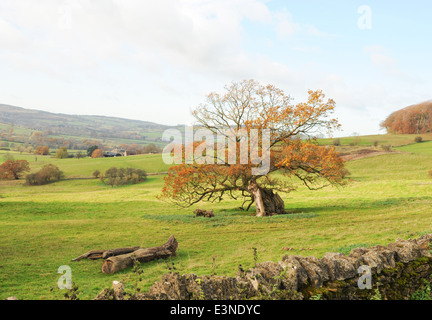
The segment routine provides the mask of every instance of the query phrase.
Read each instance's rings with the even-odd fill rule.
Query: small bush
[[[57,151],[55,155],[55,158],[60,159],[65,159],[69,157],[69,155],[66,147],[60,147]]]
[[[360,145],[362,141],[360,137],[355,137],[350,143],[349,145],[352,146],[356,146]]]
[[[391,145],[381,145],[381,147],[383,150],[388,152],[391,151],[392,147]]]
[[[333,145],[336,146],[340,146],[341,144],[341,143],[340,139],[334,139],[333,141]]]
[[[362,141],[360,137],[356,137],[354,140],[354,144],[356,145],[360,145]]]
[[[416,143],[420,143],[423,142],[423,138],[421,136],[417,136],[414,140]]]
[[[93,177],[97,179],[98,178],[100,177],[101,173],[99,170],[95,170],[92,175],[93,175]]]
[[[42,185],[61,180],[64,176],[63,172],[56,166],[52,164],[48,164],[44,166],[37,172],[26,176],[26,184],[34,186],[35,185]]]
[[[379,145],[379,141],[374,141],[373,144],[374,147],[377,147]]]
[[[80,159],[84,157],[85,155],[80,151],[79,151],[75,154],[75,158]]]

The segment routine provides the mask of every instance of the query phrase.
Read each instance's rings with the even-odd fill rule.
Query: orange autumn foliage
[[[221,201],[225,195],[235,199],[241,198],[244,204],[249,203],[248,209],[257,200],[257,196],[263,198],[263,207],[273,209],[271,202],[277,202],[279,208],[281,200],[274,192],[290,192],[298,188],[289,177],[295,177],[301,180],[309,189],[314,190],[330,185],[343,185],[346,172],[343,161],[333,147],[320,147],[312,136],[322,129],[329,132],[340,127],[337,120],[331,117],[336,103],[330,99],[326,100],[322,91],[308,91],[309,97],[305,103],[291,104],[292,99],[281,90],[271,85],[262,85],[252,79],[227,86],[225,94],[213,93],[209,94],[206,102],[194,110],[193,114],[201,127],[206,129],[217,135],[221,134],[226,136],[228,130],[235,135],[236,164],[215,164],[201,164],[195,163],[172,166],[164,180],[164,186],[159,197],[180,206],[189,206],[202,201]],[[270,130],[269,150],[270,160],[269,170],[266,174],[254,175],[252,169],[259,166],[248,159],[248,163],[240,164],[240,140],[237,135],[241,129],[249,133],[254,129]],[[265,150],[262,140],[258,144],[260,155]],[[196,141],[193,146],[194,151],[201,145]],[[229,154],[225,149],[225,161]],[[183,160],[185,156],[184,150],[187,146],[183,146]],[[216,159],[220,154],[211,155]],[[276,171],[283,175],[275,175]]]
[[[0,179],[7,180],[14,180],[12,179],[18,180],[24,172],[30,171],[29,162],[25,160],[9,160],[4,163],[0,165]]]
[[[428,133],[432,132],[432,101],[428,101],[423,103],[411,106],[397,111],[391,114],[381,125],[384,129],[385,127],[389,133],[408,134],[421,134]]]
[[[99,158],[103,157],[103,151],[100,149],[95,149],[92,153],[91,157],[94,158]]]
[[[36,148],[34,154],[39,155],[49,155],[49,147],[47,146],[39,146],[37,147]]]
[[[203,200],[212,202],[221,201],[223,196],[227,195],[235,199],[243,198],[247,201],[253,200],[250,196],[248,189],[250,182],[256,179],[260,187],[286,193],[293,191],[297,188],[292,182],[284,177],[297,177],[311,190],[316,190],[331,185],[343,185],[346,172],[343,160],[332,147],[322,147],[313,142],[303,142],[299,140],[294,140],[275,151],[271,152],[271,168],[268,174],[263,176],[253,176],[251,172],[252,164],[244,165],[240,164],[232,165],[208,164],[200,165],[179,164],[170,168],[167,175],[164,179],[164,186],[160,198],[165,198],[180,206],[187,207]],[[282,173],[282,178],[271,174],[277,171]]]

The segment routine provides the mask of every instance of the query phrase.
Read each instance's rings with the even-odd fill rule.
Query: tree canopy
[[[35,186],[36,185],[44,185],[53,182],[58,181],[64,178],[64,174],[56,165],[52,164],[45,164],[39,171],[35,173],[28,174],[26,177],[26,184],[29,185]]]
[[[68,158],[69,156],[69,154],[66,147],[60,147],[57,151],[55,155],[55,158],[62,159]]]
[[[93,152],[98,149],[100,148],[96,145],[94,145],[90,147],[87,150],[87,155],[90,157],[92,157]]]
[[[92,152],[91,157],[94,158],[99,158],[103,157],[103,151],[100,149],[96,149]]]
[[[49,155],[49,147],[47,146],[40,146],[36,147],[34,154],[35,153],[37,155]]]
[[[333,147],[320,147],[312,137],[322,131],[331,132],[340,126],[337,120],[331,117],[336,103],[330,99],[326,100],[322,91],[308,91],[308,101],[292,105],[291,97],[272,85],[263,85],[253,80],[227,85],[223,94],[211,93],[207,96],[206,102],[198,106],[193,112],[198,125],[216,135],[228,140],[228,145],[221,153],[219,149],[217,153],[202,146],[209,143],[196,141],[191,148],[206,157],[215,157],[214,163],[199,163],[195,160],[192,164],[184,162],[170,168],[160,197],[180,206],[191,206],[203,200],[213,202],[222,200],[225,195],[236,199],[241,198],[247,210],[255,202],[257,216],[262,216],[286,213],[283,200],[277,192],[287,193],[297,189],[291,177],[297,177],[308,189],[315,190],[330,185],[342,185],[345,172],[344,163]],[[268,140],[266,144],[263,132],[260,139],[251,139],[247,151],[251,153],[253,144],[261,156],[267,155],[269,159],[268,169],[258,174],[253,171],[264,164],[254,162],[251,155],[246,162],[242,161],[242,142],[245,132],[250,138],[255,130],[268,132]],[[226,161],[234,147],[235,162]],[[184,158],[186,149],[191,146],[182,145]],[[276,171],[283,174],[277,176]]]
[[[0,165],[0,179],[10,180],[14,180],[13,179],[17,180],[21,177],[24,172],[30,171],[29,162],[25,160],[16,160],[10,159],[12,160],[7,160],[7,161]]]
[[[432,101],[428,101],[423,103],[411,106],[397,111],[391,114],[381,125],[384,129],[385,127],[389,133],[408,134],[421,134],[428,133],[432,132]]]

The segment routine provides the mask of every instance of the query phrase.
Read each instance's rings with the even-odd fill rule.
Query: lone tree
[[[26,177],[26,184],[29,185],[44,185],[53,182],[58,181],[64,178],[64,173],[56,166],[52,164],[45,164],[39,171],[35,173],[29,174]]]
[[[79,151],[75,154],[75,158],[79,159],[84,158],[85,155],[80,151]]]
[[[55,158],[62,159],[68,158],[69,155],[66,147],[60,147],[57,151],[55,155]]]
[[[100,149],[95,149],[92,153],[91,157],[94,158],[99,158],[103,157],[103,151]]]
[[[25,160],[7,160],[7,161],[0,165],[0,179],[9,180],[18,180],[24,173],[25,172],[30,171],[29,162]]]
[[[49,155],[49,147],[47,146],[39,146],[37,147],[36,148],[34,154],[37,155]]]
[[[335,102],[330,99],[325,101],[325,95],[320,91],[309,91],[308,101],[294,105],[291,98],[281,90],[272,85],[262,85],[252,79],[227,86],[224,94],[210,93],[205,101],[192,112],[200,127],[209,130],[212,134],[229,139],[233,142],[221,152],[214,153],[205,148],[202,155],[220,160],[221,154],[229,155],[235,145],[235,164],[229,161],[216,161],[212,163],[198,164],[196,160],[191,163],[183,162],[170,168],[168,174],[164,179],[165,184],[159,197],[185,207],[193,205],[201,201],[220,202],[226,194],[234,199],[243,198],[242,208],[248,209],[255,203],[257,216],[267,216],[286,213],[284,202],[277,192],[291,192],[297,188],[294,177],[298,179],[311,190],[317,190],[329,185],[343,185],[345,173],[344,163],[333,147],[320,147],[312,136],[324,130],[330,132],[339,127],[338,120],[329,117],[334,111]],[[266,152],[269,156],[269,169],[256,175],[253,169],[259,166],[249,159],[246,163],[241,161],[241,144],[244,133],[251,134],[254,129],[269,132],[269,140],[266,145],[263,138],[256,144],[262,157]],[[202,144],[194,143],[194,150],[202,148]],[[184,158],[187,146],[183,144],[182,149]],[[252,142],[247,150],[251,152]]]
[[[93,152],[97,149],[99,149],[99,147],[95,145],[92,146],[87,149],[87,155],[90,157],[92,157]]]

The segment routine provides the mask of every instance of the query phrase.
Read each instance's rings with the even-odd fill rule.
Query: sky
[[[336,100],[336,115],[343,129],[334,136],[362,135],[384,133],[379,125],[390,113],[404,107],[432,99],[432,64],[430,60],[432,45],[431,1],[345,0],[262,1],[252,0],[0,0],[0,103],[58,113],[114,116],[149,121],[167,125],[192,124],[191,110],[203,102],[209,92],[223,92],[225,85],[248,79],[254,79],[264,84],[273,84],[291,96],[295,103],[305,101],[308,90],[323,90],[327,97]]]

